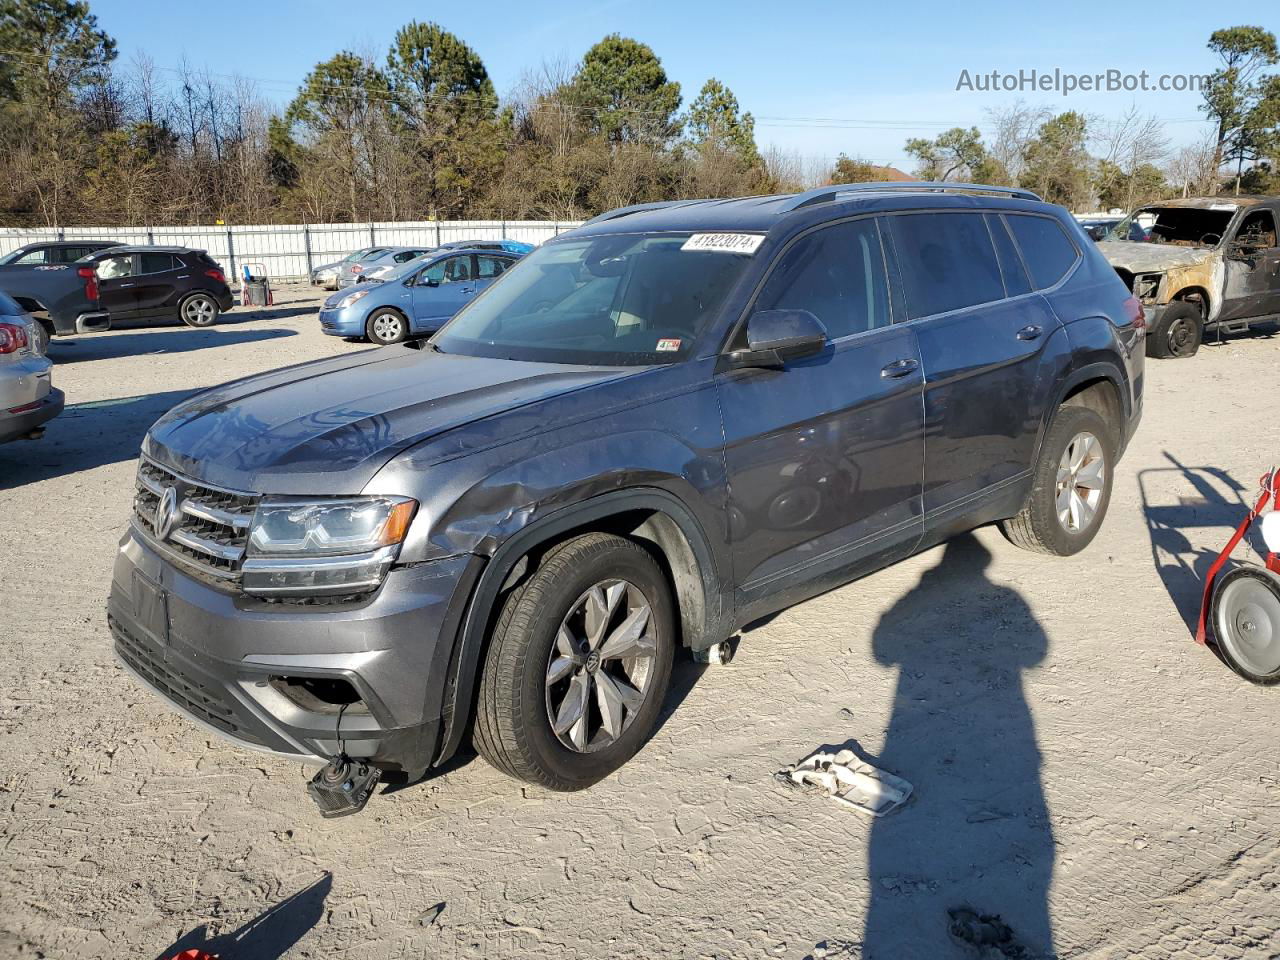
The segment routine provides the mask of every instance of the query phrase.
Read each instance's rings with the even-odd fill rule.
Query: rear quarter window
[[[1017,242],[1036,289],[1050,288],[1064,278],[1080,257],[1077,249],[1058,222],[1048,217],[1024,215],[1006,215],[1006,220]]]
[[[1004,299],[1005,289],[991,237],[982,213],[948,213],[906,214],[890,217],[905,290],[909,317],[913,319],[948,312]]]

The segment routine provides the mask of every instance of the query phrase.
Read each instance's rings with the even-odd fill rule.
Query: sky
[[[756,119],[756,140],[828,162],[841,153],[911,170],[903,146],[908,137],[932,137],[951,126],[988,126],[987,110],[1017,101],[1115,118],[1135,106],[1168,122],[1166,131],[1174,147],[1197,140],[1207,131],[1195,92],[1021,92],[956,90],[965,69],[971,78],[993,71],[1092,74],[1112,70],[1149,75],[1207,73],[1216,65],[1205,45],[1212,30],[1249,22],[1280,33],[1280,6],[1269,0],[1236,14],[1228,6],[1176,0],[1148,6],[1091,0],[1070,4],[988,3],[980,5],[919,0],[867,9],[865,4],[635,0],[437,3],[366,0],[221,0],[213,6],[157,0],[90,0],[102,28],[117,39],[121,63],[144,51],[161,68],[173,68],[185,58],[195,69],[254,78],[266,100],[285,105],[313,65],[344,49],[383,57],[397,29],[409,20],[435,20],[479,52],[501,96],[543,61],[573,63],[598,39],[614,31],[651,45],[671,78],[680,83],[686,107],[709,76],[727,84]],[[214,29],[213,10],[234,20],[234,29]]]

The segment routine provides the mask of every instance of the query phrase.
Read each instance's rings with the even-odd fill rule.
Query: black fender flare
[[[436,767],[448,760],[460,746],[474,696],[490,616],[506,582],[519,560],[531,551],[566,532],[614,515],[637,510],[652,510],[663,514],[676,524],[694,552],[707,602],[703,630],[712,636],[727,618],[720,605],[722,581],[708,536],[691,511],[674,495],[658,488],[648,487],[612,491],[565,507],[522,528],[500,544],[478,575],[454,642],[442,705],[443,729],[440,748],[432,762]]]

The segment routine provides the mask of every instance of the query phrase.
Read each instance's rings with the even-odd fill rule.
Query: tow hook
[[[381,770],[364,762],[351,759],[343,753],[333,757],[308,783],[307,790],[324,818],[334,818],[358,813],[364,808],[381,777]]]
[[[727,665],[732,661],[735,651],[735,645],[732,638],[712,645],[706,649],[693,651],[693,658],[700,663],[714,665]]]

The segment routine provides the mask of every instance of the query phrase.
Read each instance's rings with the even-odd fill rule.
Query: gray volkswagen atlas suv
[[[714,649],[746,624],[983,524],[997,523],[1017,546],[1065,557],[1086,547],[1104,520],[1116,465],[1142,413],[1143,311],[1068,212],[1020,189],[910,183],[826,187],[797,195],[659,203],[613,210],[529,254],[428,341],[305,363],[222,385],[186,401],[160,418],[143,441],[134,511],[115,564],[108,619],[120,661],[188,715],[245,746],[303,758],[347,757],[369,769],[413,777],[449,759],[467,739],[499,770],[556,789],[582,789],[615,770],[640,748],[659,717],[677,651]]]

